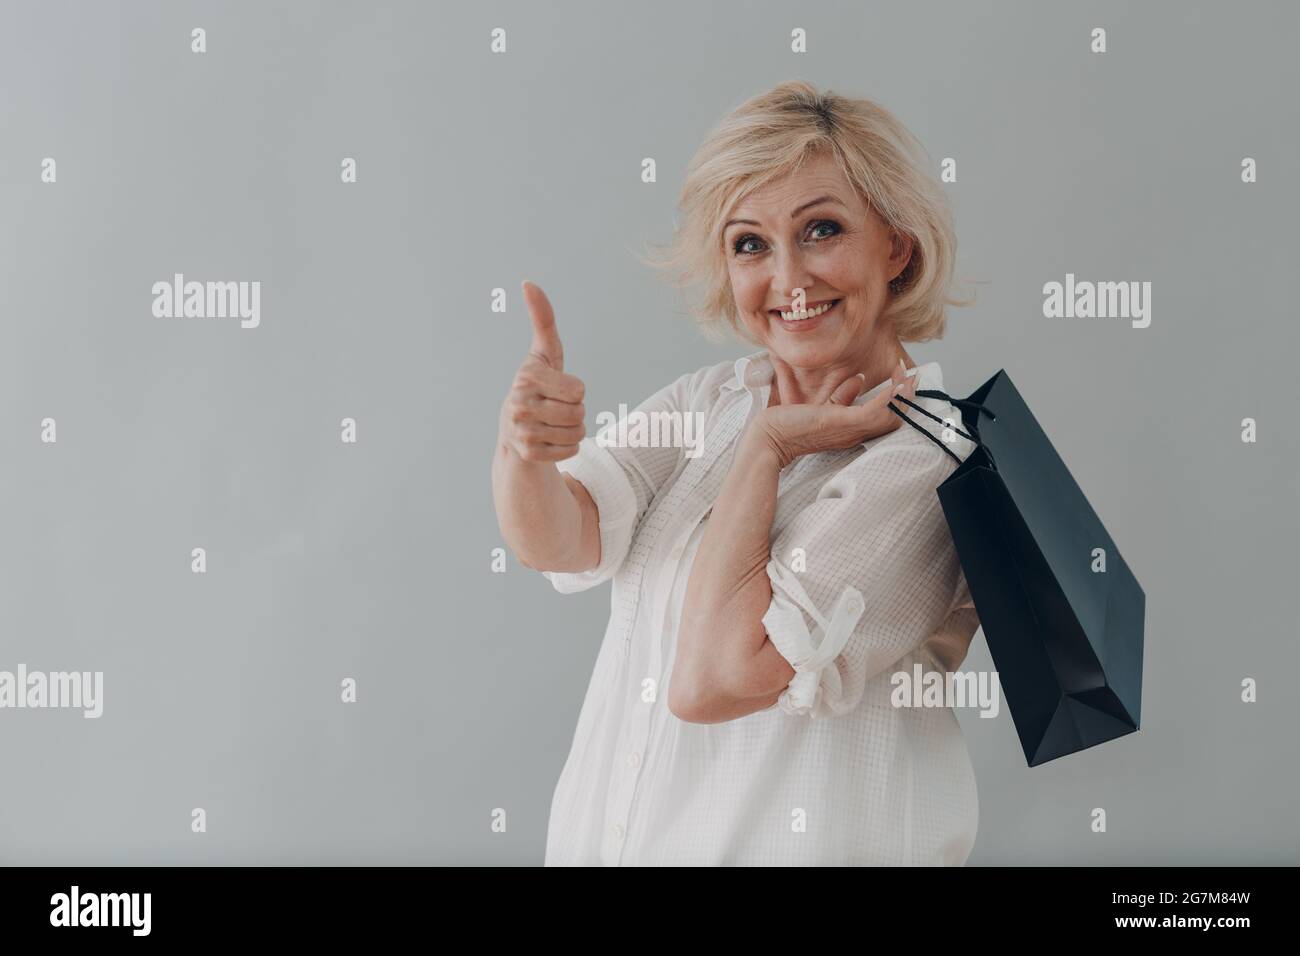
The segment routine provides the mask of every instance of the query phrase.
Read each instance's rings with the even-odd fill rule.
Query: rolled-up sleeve
[[[849,713],[860,703],[867,682],[919,648],[947,622],[962,587],[961,569],[936,489],[957,465],[923,437],[895,433],[868,444],[860,455],[823,485],[816,499],[791,518],[774,538],[767,570],[773,598],[762,620],[768,637],[796,672],[775,705],[792,716],[826,717]]]
[[[542,571],[559,593],[573,593],[591,588],[613,577],[623,565],[631,548],[637,528],[657,493],[667,482],[685,457],[685,447],[619,445],[615,439],[622,432],[619,419],[581,441],[577,455],[557,463],[558,470],[572,476],[583,484],[597,506],[601,549],[599,563],[593,568],[580,572]],[[682,376],[660,389],[627,414],[654,415],[692,413],[696,384],[704,369]]]
[[[609,449],[601,446],[590,436],[581,440],[578,454],[557,464],[558,469],[581,481],[598,508],[601,556],[597,566],[582,572],[542,572],[560,593],[573,593],[593,587],[612,577],[624,561],[629,549],[640,509],[633,484]]]

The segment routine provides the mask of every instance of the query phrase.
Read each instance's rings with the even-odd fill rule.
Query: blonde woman
[[[555,316],[541,288],[524,283],[534,342],[503,404],[492,474],[499,528],[518,558],[567,594],[613,579],[611,616],[550,810],[546,865],[893,865],[965,863],[975,839],[978,811],[976,779],[952,709],[893,706],[893,674],[956,669],[979,625],[935,489],[956,468],[955,459],[887,407],[897,393],[960,425],[956,408],[915,391],[944,387],[937,362],[917,366],[902,344],[941,337],[949,298],[956,244],[945,195],[928,170],[924,151],[897,119],[877,105],[790,81],[741,105],[712,132],[691,163],[680,204],[682,219],[669,252],[656,261],[684,284],[703,284],[697,315],[709,335],[730,328],[759,351],[684,374],[642,402],[637,413],[698,414],[704,426],[699,447],[616,447],[585,436],[584,383],[566,370]],[[959,459],[974,448],[964,437],[948,435]]]

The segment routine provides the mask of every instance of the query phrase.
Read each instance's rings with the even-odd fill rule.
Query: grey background
[[[1148,603],[1142,731],[1029,771],[1005,707],[996,721],[959,711],[980,783],[981,823],[971,863],[1295,863],[1300,857],[1293,683],[1300,661],[1296,630],[1295,260],[1297,8],[1294,4],[429,3],[4,3],[0,10],[0,439],[0,668],[104,670],[105,714],[95,722],[71,710],[0,710],[0,861],[8,863],[541,863],[550,802],[607,619],[609,586],[566,597],[510,558],[508,574],[490,573],[490,550],[501,545],[488,482],[498,409],[530,338],[519,281],[536,280],[554,301],[569,368],[587,381],[589,414],[637,402],[681,373],[751,350],[705,343],[684,314],[680,296],[637,263],[631,251],[668,238],[685,166],[708,128],[743,100],[791,77],[883,102],[913,128],[935,160],[955,156],[959,273],[983,284],[975,307],[954,311],[946,339],[910,348],[917,361],[940,361],[951,392],[965,394],[1002,366],[1014,376],[1145,587]],[[150,285],[176,272],[198,280],[261,280],[263,321],[154,319]],[[1042,283],[1078,279],[1152,281],[1153,321],[1141,331],[1118,319],[1045,320]],[[981,634],[962,669],[992,667]],[[1091,27],[1108,28],[1109,53],[1089,53]],[[1243,676],[1259,679],[1259,703],[1238,702]],[[358,704],[338,702],[342,677],[358,678]],[[357,157],[359,183],[338,182],[342,157]],[[359,444],[338,441],[343,416],[358,419]],[[1259,183],[1240,183],[1241,157],[1258,159]],[[58,160],[58,185],[38,181],[43,156]],[[809,53],[788,52],[792,27],[808,30]],[[38,441],[43,417],[58,419],[58,445]],[[190,573],[192,547],[208,548],[208,574]],[[508,53],[488,53],[494,26],[508,29]],[[657,158],[659,182],[640,183],[641,157]],[[1106,807],[1109,833],[1091,834],[1088,813]],[[208,53],[189,52],[193,26],[208,29]],[[207,809],[208,833],[190,833],[190,808]],[[1239,441],[1244,416],[1259,420],[1258,444]],[[507,289],[509,312],[489,311],[491,288]],[[489,831],[492,808],[508,810],[508,833]]]

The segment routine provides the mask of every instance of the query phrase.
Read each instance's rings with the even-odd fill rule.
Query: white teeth
[[[803,321],[821,315],[834,305],[834,302],[829,302],[809,310],[800,310],[789,312],[783,311],[779,313],[782,319],[788,321]]]

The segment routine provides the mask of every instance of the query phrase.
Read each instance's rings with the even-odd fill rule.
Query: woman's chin
[[[815,368],[834,361],[838,353],[840,339],[838,323],[820,326],[816,330],[787,332],[778,321],[767,336],[771,351],[795,365],[807,368]]]

